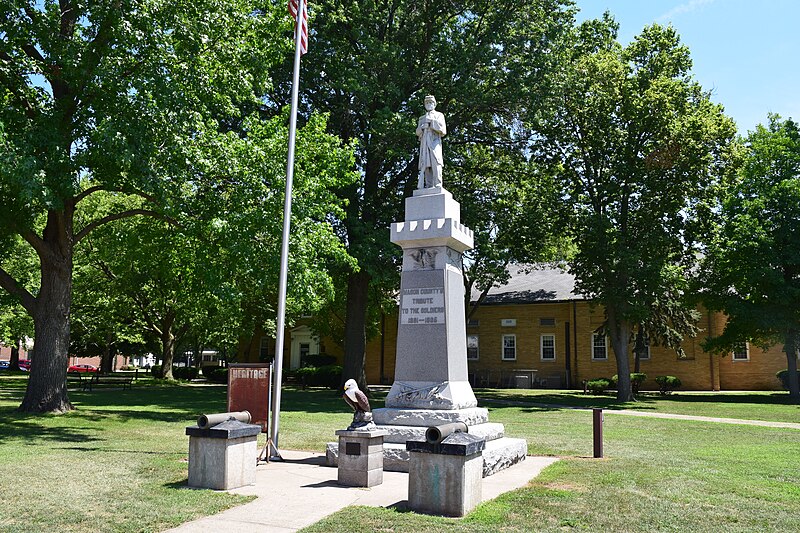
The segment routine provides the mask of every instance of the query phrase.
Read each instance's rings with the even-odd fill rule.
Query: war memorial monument
[[[429,95],[425,99],[426,114],[419,118],[416,133],[420,140],[418,188],[405,201],[405,220],[391,225],[391,241],[403,249],[395,372],[394,381],[383,408],[373,410],[373,420],[379,430],[385,431],[383,469],[408,472],[407,441],[425,440],[425,430],[431,426],[455,422],[465,422],[469,433],[486,440],[483,471],[485,477],[525,459],[527,448],[526,440],[505,437],[503,424],[489,422],[487,409],[479,407],[467,376],[466,330],[462,254],[473,247],[473,231],[460,223],[460,205],[442,185],[443,158],[441,137],[446,134],[445,118],[435,108],[435,98]],[[327,454],[329,464],[337,464],[339,443],[328,443]]]

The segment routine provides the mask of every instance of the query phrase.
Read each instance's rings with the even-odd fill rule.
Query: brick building
[[[527,272],[514,268],[509,284],[492,289],[467,324],[468,363],[470,378],[475,386],[580,388],[582,381],[616,375],[616,363],[609,339],[595,332],[604,320],[603,308],[572,292],[575,278],[558,268],[544,268]],[[775,346],[766,351],[745,345],[734,353],[722,355],[705,352],[700,344],[706,337],[720,334],[724,326],[724,315],[703,311],[699,325],[701,332],[697,337],[684,340],[684,358],[669,348],[651,346],[646,358],[641,359],[640,368],[649,377],[642,387],[645,391],[658,388],[653,379],[660,375],[673,375],[682,379],[682,390],[781,390],[781,385],[775,374],[786,367],[786,359],[781,346]],[[368,383],[390,384],[393,380],[398,317],[386,315],[380,329],[382,333],[367,343],[366,369]],[[291,330],[287,330],[284,368],[290,369],[298,367],[303,353],[326,353],[342,360],[342,344],[331,339],[319,339],[303,324]],[[240,361],[262,361],[274,351],[274,339],[256,336],[240,349]]]

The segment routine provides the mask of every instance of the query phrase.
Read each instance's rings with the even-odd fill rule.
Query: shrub
[[[304,367],[310,366],[311,367],[323,367],[333,365],[337,363],[336,357],[330,355],[322,354],[308,354],[301,359],[301,366]]]
[[[341,382],[343,368],[339,365],[327,365],[320,367],[303,367],[296,370],[295,375],[300,382],[305,386],[325,387],[337,390]]]
[[[201,367],[201,372],[200,370],[201,375],[208,378],[212,374],[217,370],[224,367],[216,366],[203,366],[205,367]]]
[[[160,376],[162,365],[153,365],[150,370],[151,374],[156,377]]]
[[[789,372],[787,368],[776,373],[776,377],[781,381],[782,386],[785,390],[789,390],[789,381],[788,383]],[[800,370],[797,371],[799,381],[800,379]]]
[[[189,367],[173,367],[173,377],[176,379],[192,380],[197,378],[199,373],[199,369],[195,367],[187,366]]]
[[[599,394],[605,391],[611,387],[611,380],[604,378],[598,378],[591,380],[587,381],[586,385],[586,389],[596,394]]]
[[[656,376],[655,381],[659,386],[659,392],[663,395],[668,395],[674,390],[681,386],[681,380],[674,376]]]
[[[640,386],[647,378],[646,373],[630,373],[630,378],[632,390],[634,394],[638,393]],[[618,382],[618,375],[614,375],[610,380],[610,388],[616,389]]]
[[[214,383],[228,383],[228,367],[207,367],[202,370],[205,377],[210,381]]]
[[[638,393],[641,385],[647,378],[647,375],[644,373],[631,373],[630,376],[633,393]]]

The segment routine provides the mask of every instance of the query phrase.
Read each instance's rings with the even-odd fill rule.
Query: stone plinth
[[[338,449],[339,453],[338,462],[338,483],[345,486],[368,487],[379,485],[383,482],[383,461],[384,455],[383,440],[387,432],[382,430],[365,431],[351,430],[339,430],[335,432],[339,438]]]
[[[189,467],[188,486],[193,487],[226,490],[256,483],[257,438],[262,429],[259,425],[247,424],[234,420],[230,420],[209,428],[202,429],[197,426],[186,427],[186,433],[189,437]]]
[[[485,441],[479,437],[465,433],[455,433],[437,444],[425,442],[409,441],[406,446],[410,453],[408,502],[411,510],[424,513],[458,517],[464,516],[480,503],[482,496],[482,477],[483,467],[482,452],[485,446]]]
[[[401,276],[399,319],[394,383],[386,399],[386,408],[454,410],[476,407],[477,402],[467,379],[464,291],[461,253],[473,247],[473,232],[460,223],[460,206],[443,187],[415,190],[414,196],[406,199],[406,220],[391,225],[391,241],[403,248],[403,264]]]
[[[502,424],[489,424],[487,410],[479,407],[467,375],[467,357],[462,254],[474,246],[474,233],[460,222],[460,205],[443,186],[415,190],[413,196],[405,199],[405,220],[391,225],[391,241],[403,249],[396,359],[394,381],[385,401],[385,408],[373,410],[374,423],[388,432],[384,442],[384,470],[408,472],[410,452],[406,449],[406,441],[418,439],[429,426],[461,421],[468,426],[470,434],[482,436],[486,441],[486,449],[478,463],[484,477],[525,459],[527,446],[524,440],[505,437]],[[341,460],[342,451],[336,442],[327,444],[327,463],[332,465]]]

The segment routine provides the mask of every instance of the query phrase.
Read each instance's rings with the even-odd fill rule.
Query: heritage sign
[[[259,424],[265,434],[268,430],[269,414],[271,391],[271,365],[263,363],[249,364],[242,363],[240,364],[230,364],[228,368],[228,385],[227,406],[229,412],[241,411],[245,410],[251,413],[251,424]]]

